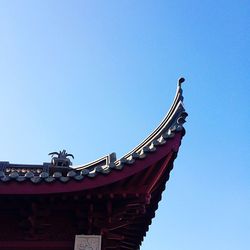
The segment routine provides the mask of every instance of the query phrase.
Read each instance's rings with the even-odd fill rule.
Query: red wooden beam
[[[169,163],[173,155],[173,152],[170,152],[167,156],[165,160],[162,164],[160,168],[157,172],[157,176],[156,174],[154,178],[153,178],[151,182],[148,186],[146,190],[147,195],[148,194],[151,194],[152,191],[155,186],[159,180],[162,176],[168,166]]]

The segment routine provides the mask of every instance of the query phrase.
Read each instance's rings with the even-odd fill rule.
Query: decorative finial
[[[181,85],[185,80],[186,79],[182,77],[178,79],[178,86],[181,87]]]
[[[47,155],[51,155],[52,159],[51,160],[51,164],[56,167],[59,166],[64,167],[68,167],[73,164],[72,163],[69,158],[66,157],[72,157],[74,160],[74,156],[72,154],[68,154],[65,149],[64,150],[57,152],[52,152]],[[54,155],[58,155],[56,156],[54,158]]]

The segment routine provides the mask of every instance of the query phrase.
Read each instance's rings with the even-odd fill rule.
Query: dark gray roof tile
[[[70,178],[66,176],[62,176],[58,179],[62,182],[65,183],[69,181],[70,179]]]
[[[131,156],[134,158],[132,159],[140,159],[140,157],[138,153],[134,152],[132,154],[131,152]]]
[[[149,147],[150,151],[151,152],[157,151],[156,150],[156,148],[152,142]]]
[[[151,144],[154,144],[152,145],[156,147],[162,144],[157,140],[159,139],[154,139],[156,140],[153,140]]]
[[[30,171],[26,173],[25,176],[26,178],[30,178],[34,177],[34,173]]]
[[[82,175],[77,175],[73,177],[75,180],[80,181],[85,177]]]
[[[111,169],[108,165],[104,165],[106,166],[103,166],[101,172],[102,174],[106,174],[110,173]]]
[[[62,173],[60,172],[55,172],[53,175],[54,178],[58,178],[62,177]]]
[[[39,176],[42,178],[45,178],[49,177],[49,173],[47,172],[42,172],[42,174],[41,172]]]
[[[42,178],[38,176],[33,176],[35,177],[30,178],[31,182],[36,183],[38,183],[42,181]]]
[[[48,177],[44,179],[47,183],[49,183],[56,181],[55,180],[55,178],[51,176]]]
[[[1,179],[2,182],[6,182],[10,181],[10,177],[8,176],[3,176]]]
[[[88,175],[90,171],[88,169],[85,169],[81,170],[81,175],[86,176],[84,175]]]
[[[102,171],[102,166],[98,166],[94,169],[99,173],[103,172]]]
[[[126,159],[126,164],[129,164],[130,165],[134,163],[135,161],[135,159],[133,159],[132,155],[130,156]]]
[[[92,178],[96,176],[97,172],[94,170],[93,170],[89,172],[88,177],[91,177]]]
[[[118,161],[115,167],[115,169],[120,170],[122,170],[124,166],[124,164],[120,161]]]
[[[73,177],[77,175],[77,173],[73,170],[72,170],[68,172],[67,175],[67,176],[72,178]]]
[[[15,179],[18,178],[19,175],[18,172],[15,171],[15,172],[10,173],[9,176],[11,179]]]
[[[183,126],[181,124],[177,126],[176,131],[178,131],[178,132],[183,130]]]
[[[27,179],[23,176],[19,176],[15,179],[19,182],[22,182],[26,180]]]
[[[144,159],[146,157],[146,153],[142,148],[141,151],[139,153],[139,157],[140,159]]]
[[[126,164],[127,163],[127,159],[126,158],[122,158],[118,161],[122,164]]]
[[[162,145],[166,143],[166,141],[162,135],[159,139],[158,137],[158,140],[156,141],[158,141],[160,145]]]
[[[162,135],[164,138],[165,139],[169,139],[174,137],[175,133],[169,129],[167,132]]]

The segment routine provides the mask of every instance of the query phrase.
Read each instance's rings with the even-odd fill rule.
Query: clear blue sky
[[[54,0],[28,1],[0,0],[0,139],[0,160],[6,160],[17,163],[41,163],[49,160],[47,153],[64,148],[75,155],[75,164],[85,163],[114,151],[120,157],[135,146],[157,126],[171,105],[175,93],[177,77],[184,76],[187,80],[184,86],[185,105],[189,116],[186,125],[187,132],[155,218],[141,249],[146,250],[158,249],[181,250],[247,250],[250,245],[250,170],[249,158],[250,144],[250,110],[249,106],[250,82],[250,4],[249,0],[227,1],[223,0],[155,1],[71,1]]]

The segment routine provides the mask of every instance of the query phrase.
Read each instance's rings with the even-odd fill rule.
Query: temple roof
[[[115,152],[87,164],[79,166],[72,166],[69,157],[74,158],[73,154],[68,154],[65,150],[49,153],[52,157],[51,162],[38,165],[14,164],[7,162],[0,162],[0,191],[1,203],[0,216],[1,222],[0,249],[19,250],[35,249],[40,250],[57,249],[73,250],[75,235],[102,235],[102,250],[118,249],[123,250],[132,249],[139,249],[145,235],[154,217],[163,191],[168,180],[183,137],[186,131],[183,126],[187,114],[184,110],[181,83],[185,81],[182,77],[178,82],[177,91],[172,105],[167,114],[157,128],[140,144],[121,158],[116,159]]]
[[[183,105],[183,100],[181,84],[184,82],[184,78],[180,78],[178,82],[176,94],[171,107],[166,115],[160,124],[145,140],[127,154],[120,158],[116,159],[115,153],[110,154],[87,164],[78,167],[70,166],[55,166],[51,163],[44,163],[40,165],[12,164],[12,163],[0,161],[0,186],[6,186],[3,184],[20,183],[27,183],[27,182],[39,185],[51,183],[60,183],[65,185],[74,182],[87,182],[88,179],[92,180],[99,176],[108,176],[114,172],[121,172],[126,171],[125,177],[133,174],[136,171],[131,171],[132,167],[143,161],[145,167],[154,162],[150,159],[157,158],[157,153],[162,156],[163,146],[167,147],[170,150],[178,151],[181,139],[185,132],[183,125],[187,114]],[[113,182],[122,178],[115,174],[112,180],[101,182],[104,183]],[[167,149],[164,150],[165,154],[167,154]],[[125,170],[129,168],[130,170]]]

